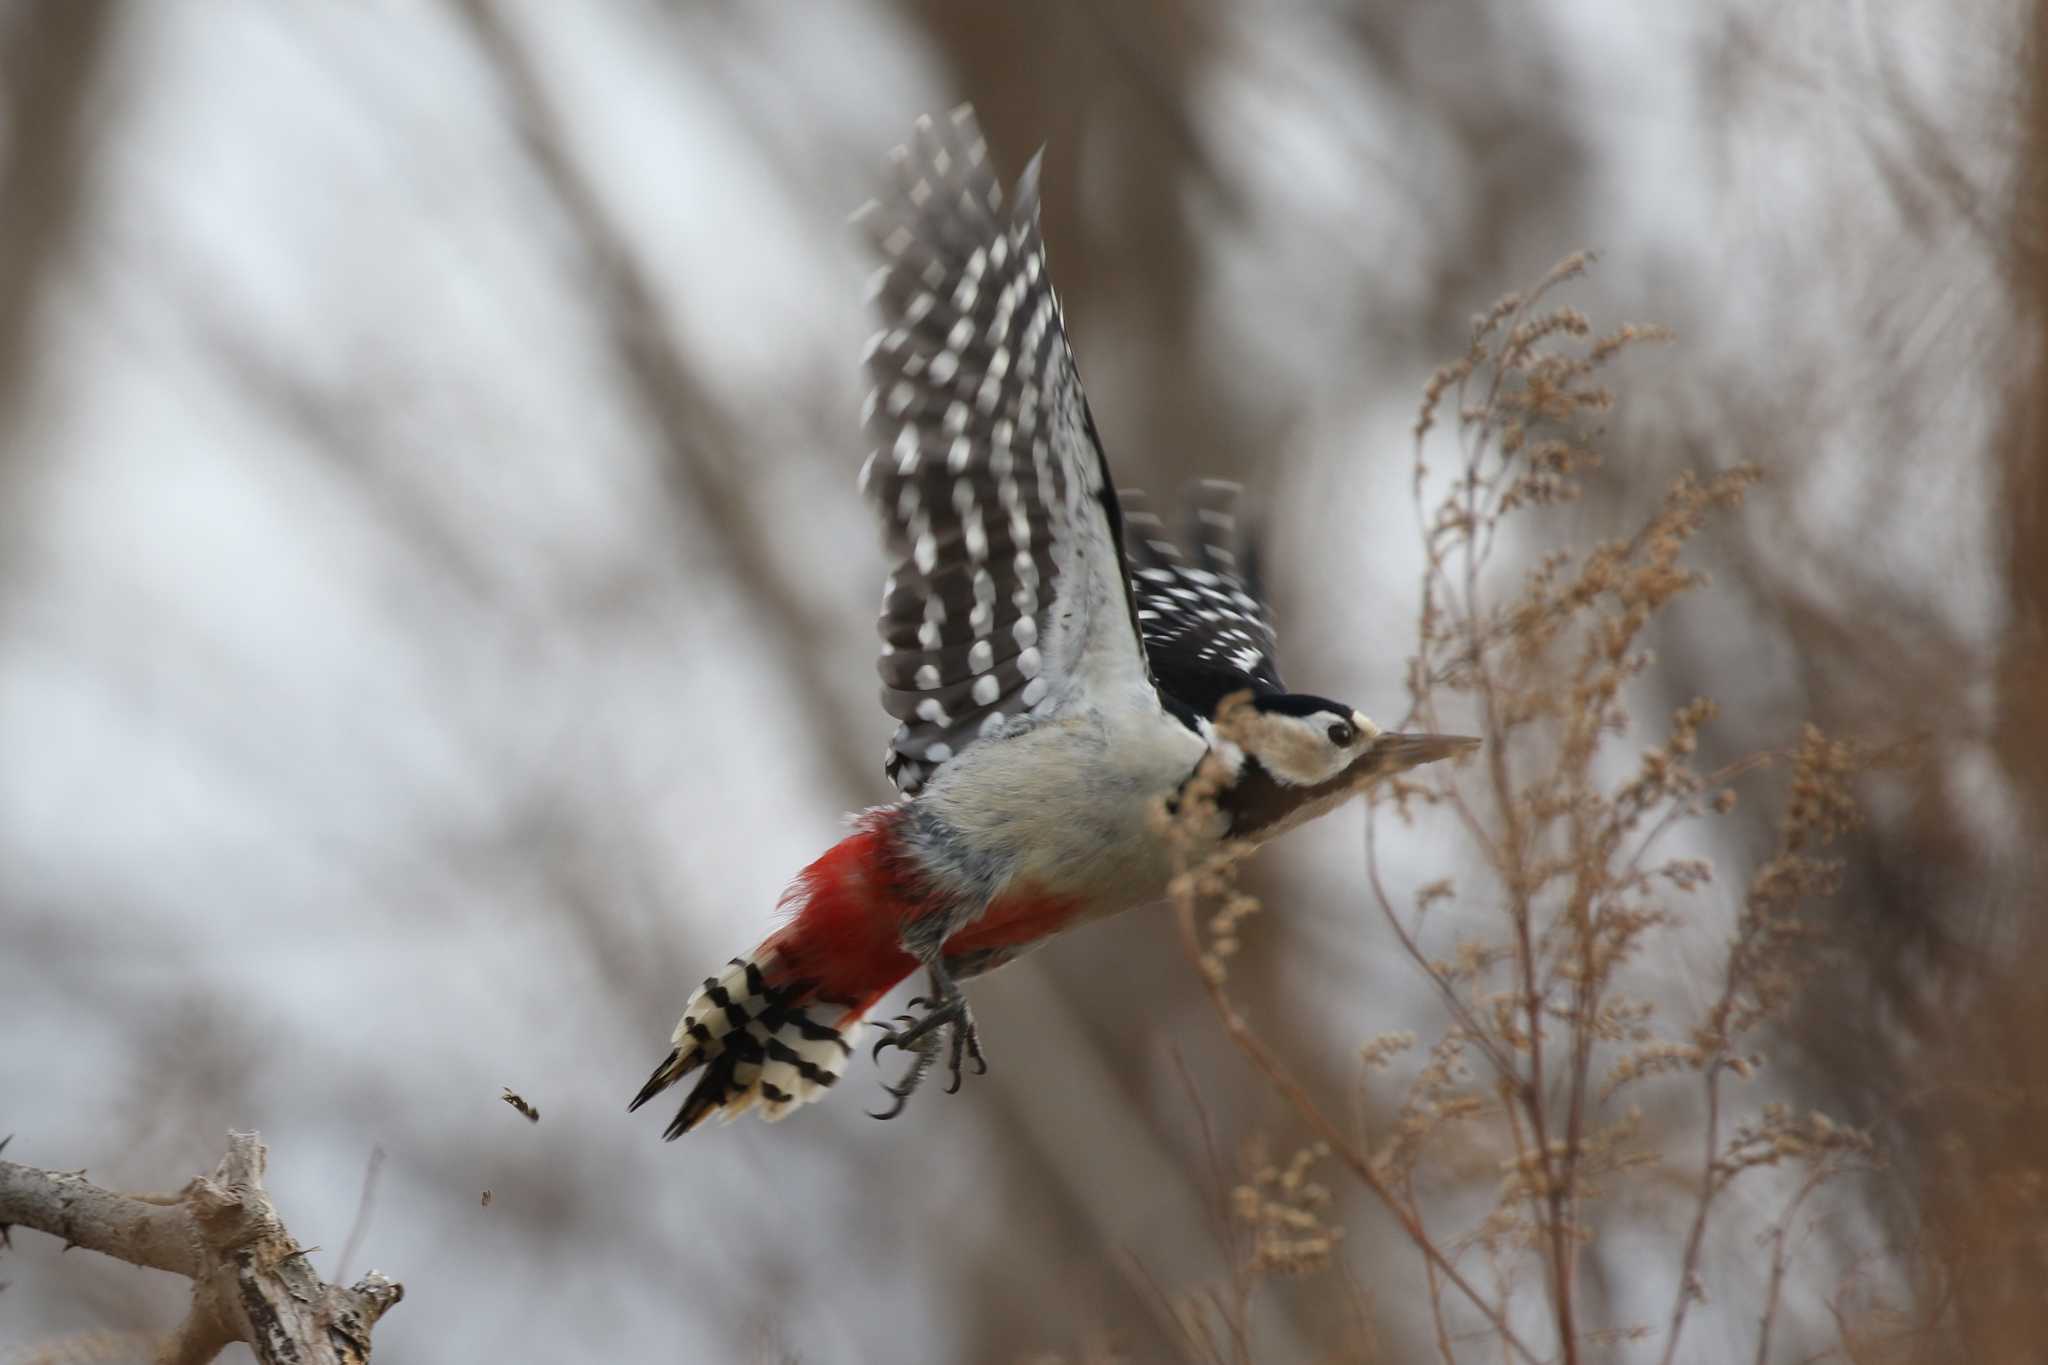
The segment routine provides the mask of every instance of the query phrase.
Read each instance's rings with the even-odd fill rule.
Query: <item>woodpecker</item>
[[[869,289],[882,325],[867,346],[864,425],[875,447],[859,474],[892,562],[880,604],[882,707],[899,722],[883,761],[900,799],[856,816],[851,834],[802,871],[782,899],[783,924],[691,995],[663,1061],[629,1107],[634,1110],[689,1075],[697,1078],[664,1135],[673,1140],[716,1112],[728,1120],[755,1108],[770,1122],[819,1097],[844,1074],[858,1025],[890,988],[920,969],[930,985],[874,1043],[911,1059],[883,1117],[894,1117],[946,1047],[951,1090],[986,1063],[961,984],[1076,926],[1161,898],[1175,867],[1159,808],[1175,805],[1208,759],[1200,838],[1256,844],[1341,804],[1381,776],[1460,753],[1478,742],[1457,736],[1385,733],[1351,705],[1285,689],[1253,548],[1237,531],[1234,484],[1202,483],[1194,495],[1183,550],[1129,494],[1119,500],[1069,346],[1039,231],[1039,153],[1006,199],[970,107],[916,122],[910,145],[893,152],[894,190],[857,214],[882,258]]]

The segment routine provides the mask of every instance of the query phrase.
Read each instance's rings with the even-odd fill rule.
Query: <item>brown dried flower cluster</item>
[[[1524,1360],[1578,1360],[1593,1345],[1662,1335],[1662,1360],[1674,1359],[1689,1310],[1704,1291],[1701,1248],[1727,1187],[1758,1169],[1795,1163],[1804,1174],[1782,1222],[1765,1233],[1774,1255],[1762,1343],[1767,1346],[1795,1213],[1827,1178],[1876,1160],[1869,1138],[1825,1118],[1763,1103],[1731,1124],[1722,1083],[1756,1073],[1758,1029],[1784,1012],[1815,963],[1810,904],[1833,890],[1839,872],[1823,850],[1857,820],[1850,780],[1869,755],[1809,728],[1788,750],[1704,769],[1698,755],[1716,706],[1702,697],[1675,708],[1658,738],[1617,763],[1633,724],[1634,686],[1652,661],[1646,637],[1659,615],[1706,580],[1685,561],[1688,544],[1716,514],[1737,507],[1760,474],[1749,466],[1678,479],[1635,533],[1579,553],[1559,551],[1512,577],[1493,561],[1507,522],[1577,499],[1601,460],[1588,424],[1614,402],[1602,375],[1626,350],[1663,333],[1631,326],[1599,336],[1583,314],[1545,301],[1587,264],[1577,257],[1476,320],[1469,350],[1430,380],[1415,428],[1414,494],[1426,558],[1407,728],[1479,733],[1486,743],[1476,763],[1420,769],[1371,793],[1375,817],[1411,818],[1423,804],[1449,811],[1471,852],[1455,870],[1397,905],[1368,838],[1367,882],[1392,939],[1441,1000],[1446,1019],[1391,1112],[1352,1132],[1331,1119],[1231,1003],[1226,966],[1257,903],[1234,886],[1230,857],[1188,863],[1172,889],[1186,943],[1232,1036],[1295,1108],[1332,1158],[1393,1214],[1422,1257],[1443,1360],[1469,1350]],[[1693,1018],[1630,988],[1632,969],[1662,935],[1714,912],[1710,863],[1665,852],[1675,827],[1734,809],[1736,781],[1772,765],[1790,774],[1776,848],[1748,877],[1711,1004]],[[1581,1258],[1596,1229],[1590,1206],[1624,1188],[1655,1197],[1680,1183],[1683,1233],[1664,1272],[1676,1294],[1663,1324],[1586,1322],[1577,1285]],[[1238,1215],[1268,1230],[1278,1258],[1255,1268],[1300,1272],[1328,1259],[1323,1200],[1298,1201],[1306,1158],[1237,1189]],[[1685,1172],[1667,1130],[1651,1138],[1631,1091],[1688,1079],[1696,1086],[1700,1160]],[[1540,1347],[1511,1328],[1516,1285],[1542,1283],[1554,1340]],[[1372,1039],[1360,1053],[1370,1081],[1417,1040],[1402,1033]],[[1437,1192],[1480,1188],[1491,1185],[1491,1207],[1460,1227]],[[1455,427],[1458,463],[1432,470],[1428,437],[1439,426]],[[1167,821],[1191,833],[1205,815],[1200,791]]]
[[[1255,1140],[1250,1154],[1248,1178],[1231,1191],[1233,1214],[1252,1231],[1251,1262],[1259,1273],[1299,1275],[1327,1268],[1345,1229],[1325,1223],[1332,1196],[1329,1188],[1309,1178],[1313,1167],[1330,1156],[1327,1144],[1315,1143],[1300,1149],[1283,1167],[1265,1159],[1262,1143]]]

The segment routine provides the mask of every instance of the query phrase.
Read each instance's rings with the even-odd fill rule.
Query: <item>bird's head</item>
[[[1467,736],[1386,733],[1354,707],[1307,693],[1240,693],[1223,700],[1207,733],[1213,751],[1229,771],[1229,779],[1216,798],[1219,811],[1228,817],[1229,837],[1264,840],[1326,812],[1362,791],[1376,779],[1475,749],[1480,741]]]
[[[1381,733],[1379,727],[1357,710],[1345,704],[1309,694],[1271,693],[1252,695],[1245,704],[1233,708],[1226,703],[1218,733],[1283,786],[1307,787],[1319,785],[1339,775],[1359,757],[1362,748]]]

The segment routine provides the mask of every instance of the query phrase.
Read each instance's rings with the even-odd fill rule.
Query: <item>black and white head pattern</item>
[[[1181,709],[1207,720],[1224,697],[1246,689],[1261,695],[1285,692],[1275,659],[1276,635],[1259,585],[1257,543],[1240,532],[1235,508],[1242,489],[1237,484],[1214,480],[1197,483],[1186,497],[1185,553],[1134,489],[1122,494],[1138,618],[1151,668],[1163,692]]]
[[[1349,705],[1323,697],[1287,692],[1276,663],[1276,635],[1260,583],[1257,540],[1242,529],[1236,512],[1241,486],[1215,480],[1199,482],[1185,498],[1186,526],[1178,545],[1134,489],[1122,493],[1140,625],[1153,674],[1173,713],[1203,736],[1241,777],[1252,759],[1265,783],[1284,789],[1309,789],[1331,782],[1356,763],[1379,728]],[[1249,692],[1249,704],[1218,726],[1218,707],[1228,697]]]
[[[1038,229],[1037,157],[1006,202],[971,110],[963,107],[942,120],[920,119],[910,147],[896,149],[894,192],[857,214],[884,259],[870,286],[881,327],[866,347],[871,389],[863,423],[876,446],[861,471],[862,490],[879,513],[892,566],[880,611],[882,703],[901,723],[886,752],[886,769],[902,793],[915,794],[938,767],[969,746],[1056,711],[1081,687],[1152,693],[1124,572],[1117,501],[1065,336]]]

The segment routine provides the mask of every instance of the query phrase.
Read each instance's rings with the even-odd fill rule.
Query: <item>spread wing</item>
[[[1161,692],[1196,715],[1209,720],[1221,698],[1238,691],[1285,692],[1275,659],[1276,635],[1259,582],[1257,544],[1239,532],[1236,512],[1239,484],[1203,480],[1187,497],[1186,553],[1167,536],[1159,519],[1144,506],[1141,493],[1127,489],[1123,495],[1130,532],[1132,576],[1146,651]]]
[[[860,213],[885,261],[872,286],[882,328],[870,342],[866,361],[873,384],[863,421],[876,447],[862,470],[862,490],[878,512],[892,565],[880,611],[882,704],[901,723],[886,753],[886,770],[903,793],[915,793],[938,767],[972,744],[998,739],[1026,718],[1052,715],[1075,702],[1159,706],[1140,641],[1122,553],[1122,525],[1115,493],[1068,345],[1039,233],[1036,157],[1006,203],[970,109],[963,107],[942,121],[919,120],[911,147],[895,152],[896,188]]]

